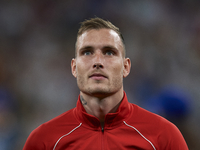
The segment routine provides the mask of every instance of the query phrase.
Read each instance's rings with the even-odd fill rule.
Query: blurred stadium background
[[[74,55],[74,46],[79,23],[86,19],[96,16],[101,17],[112,22],[121,29],[126,42],[127,56],[132,60],[132,67],[131,74],[124,81],[125,90],[130,101],[144,108],[161,115],[174,123],[178,126],[185,138],[190,150],[199,150],[200,144],[200,56],[200,0],[194,0],[98,0],[62,0],[58,1],[52,0],[1,0],[0,3],[0,150],[21,150],[27,138],[31,131],[41,124],[66,111],[74,107],[76,103],[79,92],[75,79],[71,74],[70,62]]]

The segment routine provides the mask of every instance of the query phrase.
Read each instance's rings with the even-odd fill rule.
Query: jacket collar
[[[108,129],[116,127],[123,123],[124,120],[128,118],[129,115],[131,110],[131,106],[127,99],[126,93],[124,91],[124,96],[119,107],[115,113],[108,113],[105,118],[105,122],[104,129]],[[86,112],[80,100],[80,95],[79,95],[76,108],[75,107],[74,112],[77,118],[81,123],[82,121],[83,126],[88,127],[86,128],[91,128],[95,130],[97,130],[101,129],[100,123],[99,119],[87,113]]]

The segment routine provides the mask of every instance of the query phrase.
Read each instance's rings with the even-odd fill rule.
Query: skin
[[[120,103],[123,98],[123,78],[127,77],[130,72],[131,64],[130,59],[124,57],[124,47],[120,38],[118,34],[114,31],[110,29],[101,29],[97,30],[93,29],[85,32],[77,38],[76,49],[76,58],[71,60],[71,67],[73,76],[77,79],[77,84],[80,90],[81,100],[84,107],[87,113],[92,115],[96,117],[100,120],[102,126],[104,126],[104,121],[106,113],[115,113]]]

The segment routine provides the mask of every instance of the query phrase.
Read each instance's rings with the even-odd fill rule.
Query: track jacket
[[[176,126],[162,117],[145,110],[138,106],[134,104],[129,103],[127,99],[125,92],[124,97],[116,113],[110,113],[106,115],[105,120],[105,125],[102,129],[99,120],[95,117],[91,115],[87,114],[80,100],[80,96],[79,96],[76,107],[49,121],[43,124],[37,128],[31,133],[26,142],[23,150],[188,150],[186,143],[182,135]]]

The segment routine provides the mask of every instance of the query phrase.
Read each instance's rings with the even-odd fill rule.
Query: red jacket
[[[23,150],[188,150],[186,143],[182,135],[175,125],[174,125],[165,119],[157,115],[147,111],[134,104],[129,103],[127,99],[125,92],[124,97],[116,113],[110,113],[106,115],[104,129],[101,128],[99,120],[95,117],[86,113],[80,101],[80,95],[76,107],[49,121],[40,126],[31,133],[26,142]]]

